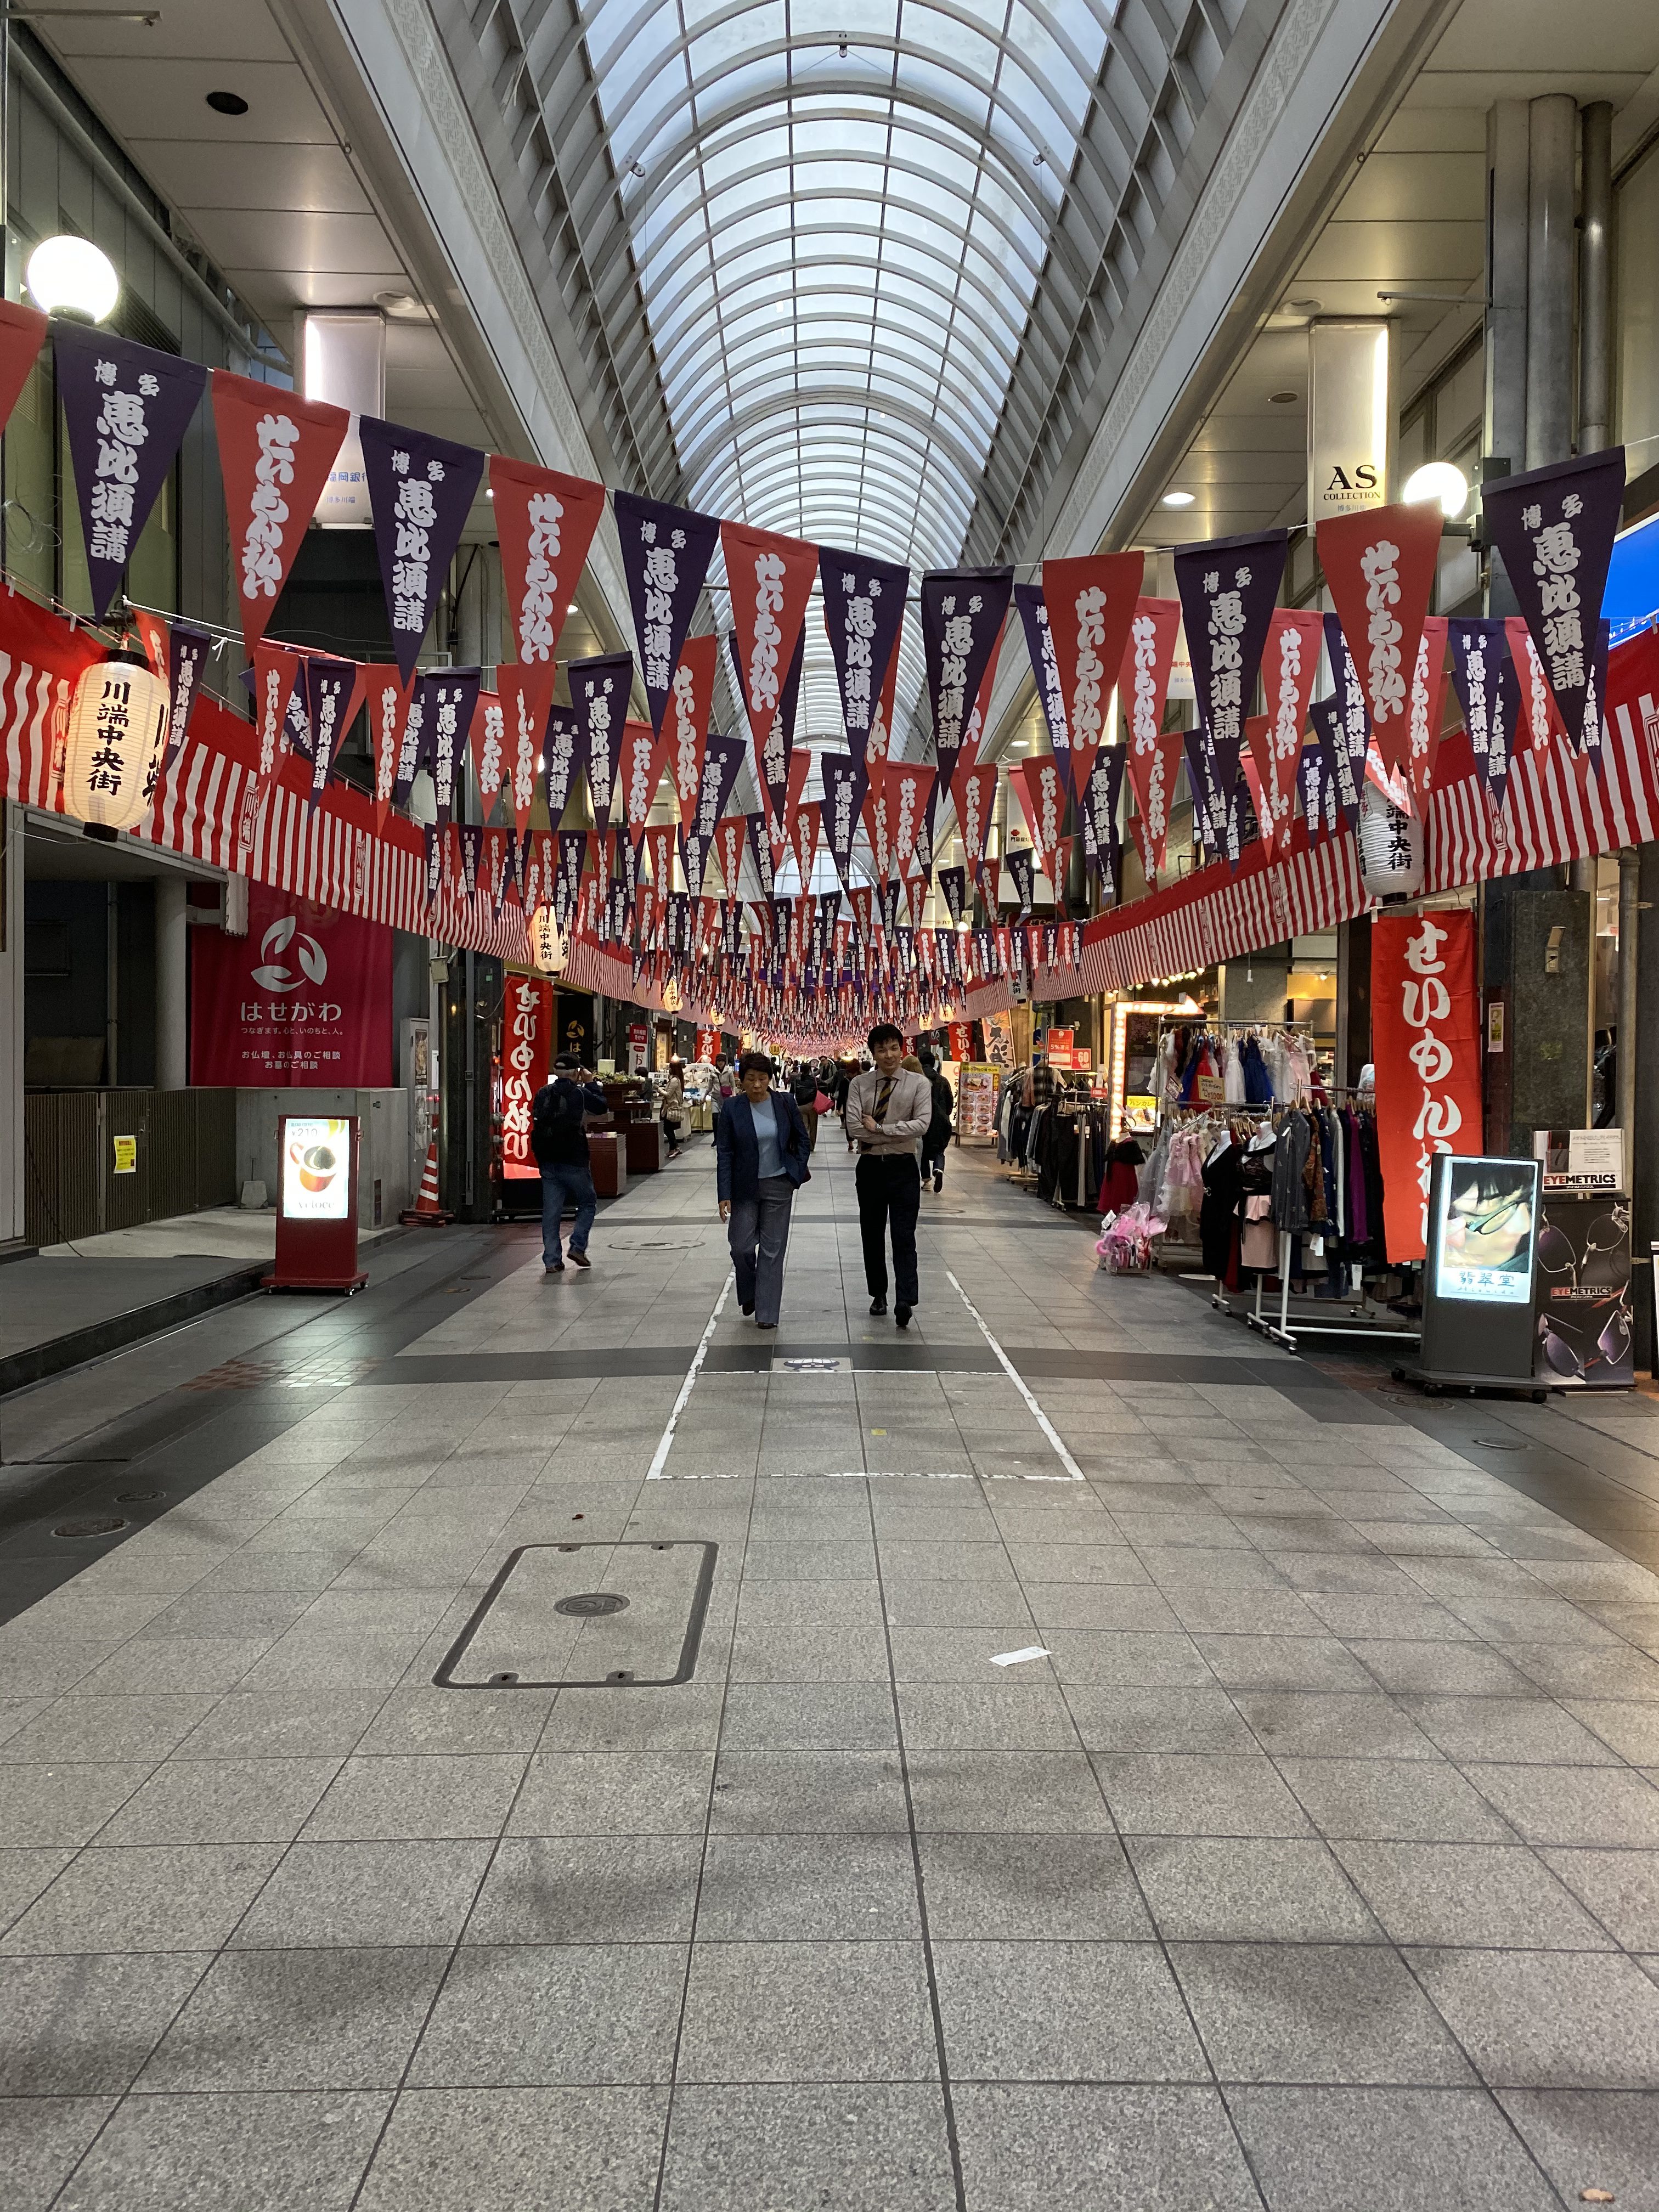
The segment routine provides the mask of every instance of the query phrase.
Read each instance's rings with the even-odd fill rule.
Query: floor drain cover
[[[714,1572],[717,1546],[684,1538],[667,1541],[644,1538],[611,1543],[524,1545],[507,1553],[476,1610],[433,1677],[438,1686],[460,1689],[668,1686],[691,1680]]]
[[[68,1521],[55,1527],[52,1532],[56,1537],[72,1539],[94,1539],[117,1533],[129,1525],[125,1516],[102,1516]]]

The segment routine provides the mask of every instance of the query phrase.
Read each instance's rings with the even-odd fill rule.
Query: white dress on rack
[[[1239,1046],[1235,1039],[1227,1044],[1224,1073],[1224,1100],[1227,1104],[1243,1104],[1246,1100],[1246,1088]]]

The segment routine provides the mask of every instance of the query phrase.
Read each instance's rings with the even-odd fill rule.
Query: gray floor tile
[[[1149,1936],[1153,1930],[1119,1843],[1109,1834],[929,1834],[920,1840],[930,1934],[934,1941],[1091,1942]]]
[[[1282,1758],[1276,1763],[1317,1828],[1328,1837],[1408,1841],[1510,1842],[1512,1832],[1462,1776],[1449,1765],[1434,1761],[1375,1759]]]
[[[23,1782],[23,1770],[9,1770],[0,1795],[0,1849],[27,1849],[82,1844],[95,1835],[144,1783],[155,1762],[143,1760],[30,1767]]]
[[[8,2096],[0,2100],[0,2170],[6,2174],[8,2212],[45,2212],[114,2106],[112,2097]]]
[[[1361,1945],[1176,1943],[1170,1954],[1216,2074],[1223,2081],[1426,2085],[1461,2084],[1473,2078],[1452,2038],[1392,1948]]]
[[[701,1845],[694,1837],[592,1836],[504,1840],[493,1857],[483,1888],[466,1927],[466,1941],[476,1944],[680,1942],[690,1941]]]
[[[732,1649],[731,1675],[733,1683],[885,1683],[889,1677],[886,1641],[879,1620],[813,1622],[793,1625],[750,1624],[741,1612]]]
[[[830,2201],[838,2212],[951,2212],[957,2203],[940,2093],[933,2085],[881,2084],[862,2085],[854,2099],[842,2087],[805,2084],[719,2087],[681,2086],[676,2093],[663,2181],[662,2212],[813,2212]]]
[[[1097,1542],[1055,1544],[1028,1540],[1013,1540],[1008,1547],[1015,1570],[1022,1583],[1029,1586],[1078,1585],[1151,1588],[1151,1577],[1133,1548],[1127,1544],[1108,1538]]]
[[[1286,1589],[1239,1589],[1199,1586],[1172,1590],[1169,1601],[1184,1629],[1194,1635],[1240,1635],[1330,1639],[1324,1624],[1297,1592]]]
[[[764,1941],[769,1942],[905,1941],[920,1936],[915,1868],[908,1838],[897,1836],[714,1836],[708,1844],[698,1900],[697,1932],[700,1942]]]
[[[739,1626],[742,1631],[771,1628],[784,1630],[817,1628],[836,1632],[844,1627],[879,1628],[882,1620],[880,1587],[872,1571],[865,1579],[784,1583],[745,1578],[740,1597]]]
[[[1655,2212],[1659,2206],[1659,2093],[1547,2091],[1503,2091],[1498,2099],[1525,2142],[1569,2204],[1582,2201],[1583,2191],[1593,2187],[1605,2191],[1626,2212]]]
[[[0,1960],[0,2096],[79,2096],[120,2093],[127,2087],[209,1965],[209,1954],[155,1955],[21,1958]]]
[[[554,2086],[666,2081],[684,1981],[685,1950],[679,1945],[635,1944],[487,1947],[464,1946],[457,1955],[410,2067],[410,2081],[416,2087]]]
[[[1081,1741],[1091,1753],[1249,1753],[1256,1747],[1254,1736],[1227,1693],[1212,1681],[1191,1686],[1139,1688],[1068,1687],[1066,1697]]]
[[[68,1846],[0,1850],[0,1929],[7,1928],[23,1913],[70,1863],[76,1853]]]
[[[1006,1670],[985,1669],[988,1679],[981,1683],[921,1682],[902,1684],[898,1694],[907,1754],[927,1750],[957,1749],[970,1750],[1074,1749],[1078,1735],[1067,1704],[1044,1666]]]
[[[1439,1949],[1410,1952],[1409,1958],[1431,1997],[1488,2084],[1495,2087],[1646,2089],[1659,2077],[1659,1988],[1632,1961],[1613,1953],[1587,1954]]]
[[[455,1941],[484,1871],[490,1845],[483,1841],[302,1842],[292,1845],[233,1939],[239,1948],[292,1949],[330,1946],[432,1946]]]
[[[1522,1699],[1478,1697],[1413,1698],[1404,1701],[1417,1723],[1443,1753],[1461,1763],[1498,1761],[1561,1765],[1614,1764],[1612,1752],[1554,1701],[1540,1698]]]
[[[916,1752],[907,1759],[916,1829],[921,1832],[1104,1832],[1111,1825],[1088,1760],[1081,1752],[977,1751],[974,1752]]]
[[[1208,2079],[1208,2072],[1164,1954],[1158,1945],[1132,1942],[1036,1943],[981,1942],[935,1942],[933,1948],[946,2052],[953,2081],[1190,2081]]]
[[[611,1752],[544,1752],[531,1759],[507,1829],[512,1835],[628,1834],[701,1834],[707,1818],[712,1755],[700,1751],[629,1751]]]
[[[884,1676],[880,1681],[734,1682],[727,1692],[723,1741],[735,1750],[881,1750],[897,1745],[891,1693]]]
[[[1259,2212],[1261,2201],[1218,2093],[1208,2087],[965,2084],[953,2093],[966,2194],[969,2212]]]
[[[1536,1844],[1650,1847],[1659,1844],[1659,1790],[1638,1774],[1618,1768],[1483,1765],[1469,1768],[1471,1780],[1528,1842]]]
[[[175,1952],[222,1944],[282,1856],[281,1844],[113,1848],[94,1846],[83,1851],[10,1931],[2,1948],[13,1954],[82,1953]]]
[[[358,2203],[362,2212],[635,2212],[652,2201],[668,2092],[663,2087],[411,2089],[400,2095]]]
[[[348,2211],[391,2099],[383,2093],[313,2094],[231,2094],[133,2096],[125,2101],[79,2168],[64,2204],[77,2212],[196,2212],[196,2208],[236,2207],[236,2212]]]
[[[1232,2113],[1274,2212],[1419,2212],[1429,2203],[1455,2204],[1471,2212],[1553,2212],[1558,2201],[1507,2124],[1502,2112],[1484,2091],[1322,2087],[1235,2089],[1228,2097]]]
[[[1200,1835],[1239,1838],[1308,1835],[1312,1826],[1270,1760],[1261,1754],[1097,1754],[1093,1763],[1116,1825],[1125,1834]]]
[[[1487,1946],[1544,1949],[1608,1948],[1607,1936],[1584,1913],[1534,1854],[1517,1845],[1339,1841],[1334,1849],[1392,1939],[1399,1943],[1430,1946]]]
[[[1231,1689],[1365,1692],[1375,1686],[1365,1669],[1338,1640],[1322,1634],[1199,1633],[1194,1634],[1195,1644],[1215,1678]]]
[[[908,1827],[902,1780],[896,1754],[875,1752],[812,1753],[722,1751],[714,1782],[709,1817],[712,1833],[903,1833]]]
[[[559,1692],[539,1741],[540,1751],[634,1752],[714,1751],[719,1741],[725,1683],[717,1680],[697,1681],[668,1690],[640,1689],[623,1695],[603,1690],[565,1690]]]
[[[1537,1685],[1502,1655],[1482,1645],[1370,1638],[1347,1638],[1350,1649],[1382,1689],[1396,1695],[1484,1695],[1524,1698],[1535,1693]]]
[[[698,1943],[693,1954],[677,2078],[687,2082],[927,2081],[937,2077],[937,2058],[921,1944],[917,1943]]]
[[[1640,1766],[1659,1766],[1659,1703],[1599,1699],[1569,1700],[1568,1710],[1575,1718],[1620,1756]]]
[[[1102,1631],[1060,1631],[1045,1634],[1042,1639],[1052,1652],[1055,1673],[1063,1683],[1118,1688],[1143,1688],[1212,1685],[1213,1679],[1195,1644],[1184,1634]]]
[[[1659,1853],[1649,1850],[1546,1850],[1539,1855],[1620,1944],[1632,1951],[1659,1952]]]
[[[181,1747],[185,1758],[268,1758],[331,1755],[338,1759],[349,1754],[374,1719],[384,1699],[378,1690],[325,1690],[252,1693],[238,1691],[217,1701]]]
[[[0,1747],[0,1763],[54,1764],[109,1761],[161,1760],[176,1748],[216,1703],[211,1695],[167,1697],[81,1696],[74,1693],[56,1702],[30,1724],[8,1737]]]
[[[1028,1632],[1033,1625],[1025,1591],[1015,1582],[910,1581],[887,1588],[887,1618],[895,1629],[973,1628]]]
[[[1179,1634],[1182,1625],[1164,1595],[1154,1587],[1066,1581],[1024,1583],[1025,1594],[1039,1630],[1046,1635],[1052,1632],[1158,1632]]]
[[[100,1843],[121,1844],[289,1841],[297,1833],[338,1768],[337,1759],[320,1758],[173,1759],[165,1765],[134,1795],[99,1836]]]
[[[534,1750],[554,1704],[554,1692],[524,1689],[463,1695],[439,1689],[428,1684],[395,1690],[380,1704],[371,1723],[354,1748],[362,1756],[440,1753],[528,1753]]]
[[[306,1839],[331,1841],[493,1838],[500,1833],[527,1762],[522,1753],[419,1753],[353,1757],[344,1763],[305,1826]]]
[[[226,1951],[214,1963],[143,2069],[143,2091],[391,2088],[397,2084],[442,1972],[446,1954],[441,1948],[386,1948]]]
[[[1132,1837],[1128,1853],[1160,1933],[1167,1941],[1310,1942],[1376,1942],[1381,1935],[1377,1924],[1326,1844],[1314,1839],[1255,1839],[1245,1850],[1231,1838]]]
[[[1394,1701],[1378,1692],[1235,1692],[1235,1703],[1264,1750],[1275,1754],[1405,1759],[1437,1758],[1434,1746]]]

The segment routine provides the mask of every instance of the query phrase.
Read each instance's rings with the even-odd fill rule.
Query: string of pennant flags
[[[497,931],[511,905],[627,963],[635,985],[760,1026],[848,1030],[873,1007],[918,1014],[982,979],[1077,963],[1079,927],[1063,902],[1074,839],[1107,906],[1117,901],[1126,834],[1152,888],[1169,882],[1170,812],[1184,768],[1201,861],[1237,868],[1247,849],[1288,853],[1295,823],[1311,842],[1354,831],[1367,810],[1405,833],[1430,815],[1449,675],[1488,806],[1498,813],[1516,761],[1563,744],[1580,780],[1601,775],[1609,632],[1600,610],[1624,491],[1624,449],[1610,448],[1486,487],[1483,529],[1513,586],[1517,616],[1460,619],[1430,615],[1443,524],[1437,503],[1397,505],[1321,521],[1316,541],[1333,611],[1280,607],[1290,533],[1275,529],[1186,547],[1174,556],[1175,599],[1148,597],[1139,550],[1046,561],[1032,583],[1006,566],[927,572],[913,599],[908,568],[682,508],[300,397],[16,304],[0,302],[0,425],[49,339],[86,540],[94,621],[109,615],[136,543],[205,393],[213,409],[256,746],[255,807],[301,763],[308,811],[337,783],[344,736],[366,710],[377,828],[408,810],[417,775],[430,777],[437,818],[425,828],[426,895],[434,927],[485,900]],[[331,470],[353,426],[361,444],[393,658],[368,665],[270,641],[265,632]],[[417,665],[441,591],[486,471],[500,546],[509,657],[493,671]],[[1009,772],[1031,842],[990,859],[1000,766],[980,757],[1009,612],[1018,615],[1051,750]],[[608,499],[620,545],[635,649],[558,662],[560,635]],[[138,617],[148,653],[173,690],[168,764],[185,746],[210,637],[198,625]],[[810,601],[819,590],[847,748],[812,754],[795,741]],[[892,732],[906,603],[919,610],[932,759],[896,757]],[[718,553],[725,568],[731,686],[744,728],[731,735],[711,728],[720,641],[690,628]],[[1185,632],[1197,710],[1191,728],[1164,727],[1178,637]],[[455,819],[464,759],[471,758],[485,822]],[[997,915],[1000,865],[1018,896],[1015,922],[973,920]],[[732,811],[744,758],[751,760],[760,807]],[[948,807],[963,849],[960,866],[938,866]],[[1054,919],[1036,918],[1036,877],[1054,882]],[[562,826],[580,786],[593,828]],[[678,825],[650,820],[665,779]],[[840,887],[811,891],[821,849]],[[951,927],[922,925],[935,889]],[[814,757],[823,795],[805,796]],[[637,679],[647,720],[629,715]]]

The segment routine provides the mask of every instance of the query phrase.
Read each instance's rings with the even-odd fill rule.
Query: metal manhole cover
[[[592,1592],[574,1594],[556,1601],[553,1607],[554,1613],[568,1616],[595,1617],[616,1613],[626,1608],[629,1601],[626,1596],[612,1593]]]
[[[713,1582],[718,1547],[712,1542],[645,1538],[582,1545],[562,1543],[517,1547],[504,1559],[483,1597],[433,1676],[440,1687],[505,1690],[570,1687],[669,1686],[691,1680]]]
[[[69,1521],[56,1526],[52,1532],[56,1537],[73,1539],[93,1539],[117,1533],[129,1525],[125,1516],[101,1516]]]

